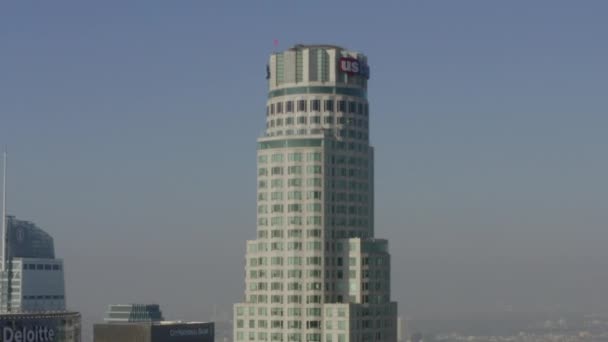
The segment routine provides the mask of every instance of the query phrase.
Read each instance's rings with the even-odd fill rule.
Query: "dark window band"
[[[313,147],[322,146],[322,139],[286,139],[282,140],[278,140],[262,142],[258,143],[258,149],[286,148],[289,147]]]
[[[353,96],[363,98],[367,97],[366,91],[362,89],[352,88],[338,87],[310,86],[312,87],[294,87],[274,90],[269,92],[268,97],[271,98],[275,97],[288,95],[307,94],[331,94]]]

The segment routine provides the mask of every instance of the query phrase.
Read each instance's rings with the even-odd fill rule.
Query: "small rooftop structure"
[[[145,322],[151,323],[164,321],[160,308],[158,304],[113,304],[109,306],[105,319],[103,320],[107,323],[122,323]]]

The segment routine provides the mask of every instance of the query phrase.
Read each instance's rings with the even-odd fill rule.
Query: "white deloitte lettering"
[[[30,328],[26,327],[19,329],[14,329],[9,326],[4,326],[2,333],[2,342],[54,342],[55,333],[54,329],[49,328],[44,326],[35,326]]]

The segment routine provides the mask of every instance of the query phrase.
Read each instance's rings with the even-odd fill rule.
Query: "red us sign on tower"
[[[344,72],[350,75],[359,75],[369,79],[369,68],[367,64],[355,58],[351,57],[341,57],[339,60],[339,67],[340,71]]]

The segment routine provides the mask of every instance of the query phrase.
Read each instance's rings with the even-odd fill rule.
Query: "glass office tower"
[[[0,272],[0,313],[11,313],[65,311],[66,305],[63,260],[55,257],[53,237],[30,221],[19,220],[11,216],[7,216],[7,232],[6,253],[7,259],[4,270]]]
[[[257,238],[247,242],[244,302],[234,305],[234,341],[323,341],[327,342],[368,341],[396,342],[396,324],[397,304],[390,298],[390,258],[387,241],[374,238],[374,174],[373,149],[369,143],[369,123],[370,115],[367,93],[369,70],[366,55],[330,45],[298,45],[285,51],[272,54],[267,69],[269,91],[266,112],[266,132],[258,139],[257,160]]]

